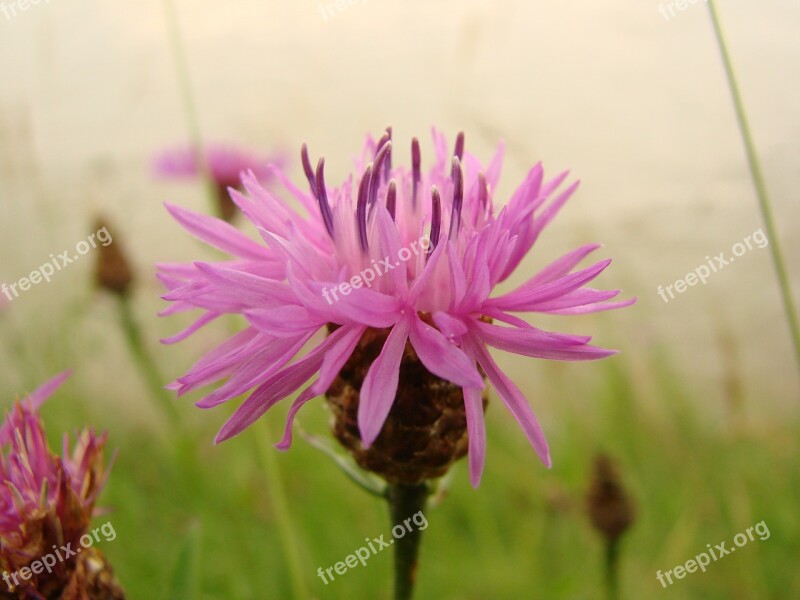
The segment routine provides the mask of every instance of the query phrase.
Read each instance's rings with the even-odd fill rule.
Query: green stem
[[[163,5],[175,70],[177,77],[193,150],[195,154],[195,160],[206,190],[207,198],[215,215],[219,211],[216,199],[217,190],[210,173],[206,156],[203,150],[203,139],[193,95],[191,82],[177,11],[173,0],[163,0]]]
[[[165,381],[160,372],[156,362],[147,349],[144,343],[141,329],[136,319],[131,302],[128,296],[117,296],[120,315],[120,321],[128,347],[136,362],[142,376],[151,390],[153,395],[157,400],[162,411],[169,421],[170,425],[175,426],[179,420],[179,415],[172,396],[164,387]]]
[[[293,596],[298,600],[305,600],[311,598],[303,576],[300,548],[298,542],[299,536],[296,532],[288,505],[287,496],[276,455],[277,451],[269,445],[268,440],[273,439],[268,420],[264,419],[264,431],[256,435],[259,452],[262,457],[271,501],[274,509],[277,528],[287,561]]]
[[[721,28],[714,0],[708,0],[708,6],[717,42],[721,53],[727,80],[733,103],[740,132],[745,149],[750,172],[769,241],[769,246],[794,347],[798,367],[800,371],[800,327],[794,305],[788,274],[778,238],[766,185],[750,131],[743,104],[730,57]]]
[[[617,600],[618,596],[618,569],[619,547],[619,538],[606,540],[605,557],[605,569],[607,596],[608,600]]]
[[[421,530],[417,528],[409,531],[401,538],[394,538],[394,600],[408,600],[412,599],[416,577],[419,551],[422,534]],[[392,527],[402,524],[418,512],[423,510],[430,491],[426,482],[418,485],[390,484],[387,490],[387,499],[389,503]]]

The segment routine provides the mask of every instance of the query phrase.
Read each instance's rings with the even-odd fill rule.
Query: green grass
[[[797,423],[765,419],[707,423],[696,408],[701,401],[682,389],[659,356],[652,367],[662,397],[644,403],[622,357],[615,357],[598,370],[597,382],[551,377],[548,392],[563,401],[545,415],[555,463],[552,471],[542,467],[497,399],[489,407],[489,456],[484,480],[478,491],[469,487],[465,464],[459,464],[449,495],[442,504],[428,511],[419,575],[418,598],[474,600],[490,598],[603,598],[602,545],[585,517],[584,498],[593,456],[599,449],[613,455],[637,503],[637,520],[623,543],[621,581],[624,598],[787,598],[800,596],[796,559],[800,552],[800,517],[797,509],[800,475],[795,465],[800,429]],[[117,532],[117,539],[103,544],[131,598],[291,599],[286,557],[278,538],[274,510],[254,437],[265,432],[259,424],[233,440],[217,447],[210,444],[221,413],[201,413],[186,403],[185,434],[166,439],[145,428],[131,430],[119,422],[111,425],[109,446],[120,451],[102,501]],[[292,451],[278,455],[301,547],[307,585],[317,599],[389,598],[391,554],[388,549],[325,586],[316,575],[317,567],[329,567],[362,545],[364,538],[390,533],[387,512],[381,501],[358,490],[326,457],[298,438]],[[772,532],[768,540],[752,542],[708,567],[707,573],[693,573],[664,591],[655,578],[656,570],[666,571],[724,540],[763,520]],[[60,422],[90,416],[67,414],[82,403],[66,389],[44,412],[54,441]],[[322,402],[315,403],[303,415],[304,427],[323,433],[328,417]],[[191,572],[198,594],[170,592],[170,581],[184,581]],[[276,431],[283,414],[270,414]],[[569,374],[582,367],[570,364]]]

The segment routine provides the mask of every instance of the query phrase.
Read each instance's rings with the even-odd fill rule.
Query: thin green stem
[[[394,600],[412,600],[416,579],[419,550],[422,535],[422,531],[417,528],[407,532],[403,537],[394,539]],[[423,511],[430,490],[427,482],[417,485],[389,484],[387,491],[387,498],[390,508],[391,523],[393,527],[410,519],[418,512]]]
[[[164,387],[166,381],[161,374],[154,358],[147,349],[142,332],[134,313],[132,303],[127,295],[117,296],[121,326],[129,349],[135,360],[141,374],[158,403],[160,408],[169,421],[170,425],[175,426],[179,421],[179,416],[173,397]]]
[[[268,420],[264,419],[264,430],[256,436],[258,446],[262,459],[271,501],[274,509],[277,528],[287,561],[293,596],[298,600],[306,600],[311,597],[308,591],[303,575],[300,546],[298,541],[300,538],[294,525],[288,503],[287,496],[276,455],[277,451],[269,445],[268,440],[273,439]]]
[[[191,142],[199,172],[203,181],[208,201],[214,213],[218,212],[218,204],[216,200],[217,189],[211,176],[203,146],[203,139],[193,94],[190,76],[177,11],[173,0],[163,0],[163,5],[174,66],[179,86]]]
[[[607,600],[617,600],[619,595],[618,588],[618,569],[619,547],[619,538],[615,538],[606,540],[605,555],[605,568]]]
[[[788,275],[779,241],[763,174],[750,131],[739,89],[726,43],[722,32],[714,0],[708,0],[708,6],[718,46],[720,50],[742,140],[744,145],[751,176],[769,241],[772,258],[794,347],[798,367],[800,371],[800,326],[795,308]]]

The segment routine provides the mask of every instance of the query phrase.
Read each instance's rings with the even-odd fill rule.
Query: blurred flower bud
[[[102,289],[121,296],[127,296],[134,281],[134,276],[131,265],[118,240],[112,240],[111,235],[106,235],[97,247],[98,255],[95,270],[95,282]],[[95,222],[95,232],[109,232],[106,225],[107,220],[99,217]]]
[[[616,468],[608,455],[600,454],[595,459],[592,477],[587,496],[588,513],[593,526],[603,535],[608,542],[614,542],[628,529],[635,519],[635,509],[633,500],[628,492],[623,486]]]

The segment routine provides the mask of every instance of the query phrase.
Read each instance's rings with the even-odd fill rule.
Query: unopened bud
[[[635,508],[632,498],[622,484],[618,473],[612,461],[608,456],[602,454],[596,457],[591,481],[587,495],[587,506],[589,516],[594,527],[610,542],[616,541],[629,527],[633,523],[635,516]]]
[[[98,256],[95,271],[95,281],[99,287],[117,295],[123,296],[127,295],[134,280],[132,268],[118,240],[107,236],[108,242],[97,246]],[[98,219],[95,223],[95,231],[108,231],[105,219]]]

